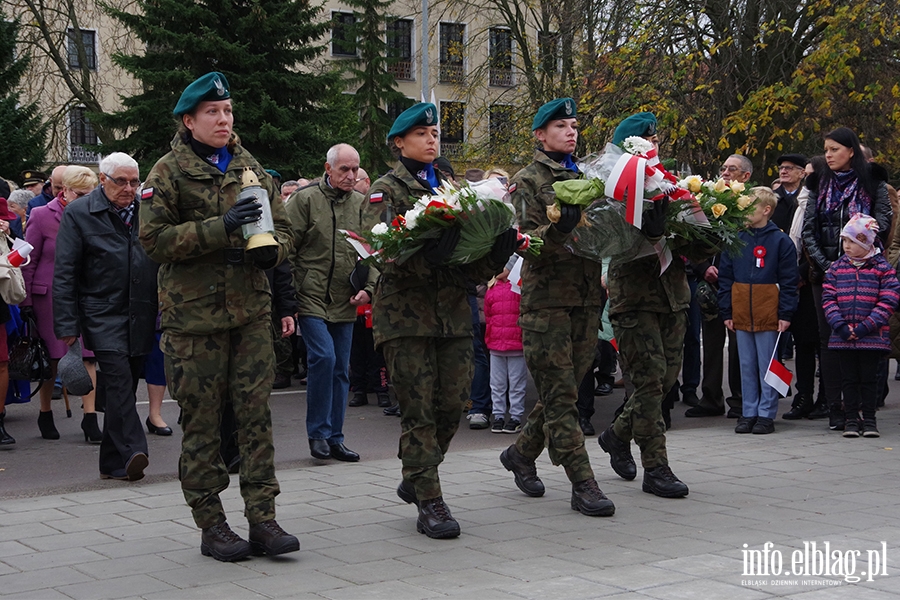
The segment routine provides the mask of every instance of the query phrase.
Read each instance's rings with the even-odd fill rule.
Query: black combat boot
[[[813,411],[814,404],[811,396],[803,394],[798,394],[795,398],[789,411],[783,414],[782,418],[786,420],[797,420],[805,418]]]
[[[614,434],[612,424],[606,430],[602,432],[598,438],[598,442],[603,451],[610,454],[610,464],[614,471],[622,478],[628,480],[633,480],[636,476],[636,465],[632,455],[629,442],[625,442],[621,440]]]
[[[391,406],[391,400],[388,392],[377,392],[376,394],[377,402],[377,406],[381,408],[386,408]]]
[[[299,550],[299,542],[298,538],[284,531],[273,518],[250,526],[249,531],[249,543],[252,555],[259,556],[265,554],[271,556],[294,552]]]
[[[441,496],[433,499],[426,500],[419,502],[419,511],[417,523],[417,531],[433,539],[445,539],[458,537],[460,533],[460,528],[458,523],[452,516]]]
[[[501,453],[500,460],[503,466],[514,474],[516,486],[525,494],[532,497],[540,497],[544,495],[545,487],[536,472],[535,462],[528,459],[519,452],[513,444]]]
[[[688,487],[675,476],[668,465],[663,465],[644,470],[642,490],[664,498],[680,498],[688,495],[689,491]]]
[[[226,521],[219,524],[202,530],[201,543],[201,553],[205,556],[210,556],[220,561],[229,562],[241,560],[248,557],[251,553],[251,546],[249,542],[243,539],[230,529]]]
[[[615,511],[615,507],[612,501],[608,499],[600,489],[595,479],[591,478],[580,482],[573,483],[571,501],[571,508],[578,511],[587,516],[612,516]]]

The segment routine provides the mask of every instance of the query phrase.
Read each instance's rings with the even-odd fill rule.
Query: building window
[[[512,67],[512,37],[509,29],[501,28],[491,28],[489,31],[489,50],[490,86],[509,87],[513,86]]]
[[[540,58],[540,66],[543,71],[547,73],[562,73],[561,52],[562,48],[561,44],[562,40],[559,34],[556,32],[538,31],[538,46]]]
[[[440,23],[440,64],[439,83],[462,83],[464,75],[464,47],[465,25],[452,23]]]
[[[413,99],[409,98],[403,98],[402,100],[390,102],[387,105],[386,112],[390,121],[392,122],[396,120],[402,112],[411,107],[417,102]]]
[[[491,105],[489,115],[489,142],[492,148],[501,148],[507,145],[512,141],[513,127],[513,118],[512,107],[508,105]]]
[[[357,56],[357,47],[354,29],[355,19],[353,13],[339,12],[332,12],[332,56]]]
[[[409,19],[398,19],[390,22],[386,25],[386,39],[389,57],[394,59],[388,67],[388,72],[399,80],[414,81],[412,56],[413,42],[413,21]]]
[[[461,102],[440,102],[440,109],[441,141],[441,154],[445,156],[458,156],[462,154],[462,144],[464,140],[465,118],[465,103]]]
[[[90,70],[97,71],[96,36],[96,32],[82,29],[81,32],[81,44],[84,49],[86,64],[82,65],[79,56],[79,52],[78,35],[74,29],[70,28],[67,31],[67,44],[68,66],[70,70],[79,70],[83,66]]]
[[[85,146],[94,146],[99,144],[99,140],[91,123],[85,115],[85,109],[82,107],[76,107],[71,109],[69,116],[70,133],[69,138],[70,145],[69,162],[78,164],[99,162],[99,153],[86,149]]]

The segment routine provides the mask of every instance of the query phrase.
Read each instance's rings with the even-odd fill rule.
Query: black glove
[[[444,264],[452,255],[460,239],[461,230],[458,227],[452,226],[444,229],[440,237],[436,239],[431,239],[427,240],[423,247],[423,256],[428,263],[434,266],[439,266]]]
[[[491,249],[489,256],[490,260],[495,264],[505,264],[513,254],[525,240],[518,240],[518,231],[514,228],[510,228],[496,237]]]
[[[654,238],[658,238],[664,235],[666,214],[670,199],[666,196],[661,199],[652,203],[651,209],[643,213],[642,230],[647,237]]]
[[[250,196],[239,201],[230,209],[224,214],[223,219],[226,233],[230,234],[242,225],[252,223],[258,220],[262,214],[262,210],[255,197]]]
[[[277,263],[278,251],[277,246],[268,245],[254,248],[247,251],[247,253],[255,265],[260,269],[267,270],[275,267]]]
[[[573,230],[581,220],[582,210],[581,205],[573,205],[560,203],[560,219],[552,225],[561,233],[568,234]]]

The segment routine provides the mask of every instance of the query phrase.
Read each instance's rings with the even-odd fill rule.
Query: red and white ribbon
[[[644,194],[644,179],[646,175],[647,159],[640,157],[625,152],[617,161],[606,183],[605,188],[606,195],[617,200],[626,201],[626,221],[639,229],[642,224],[642,217]]]

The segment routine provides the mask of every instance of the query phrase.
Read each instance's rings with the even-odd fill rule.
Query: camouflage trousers
[[[227,469],[220,455],[220,426],[224,404],[230,402],[233,406],[241,458],[239,481],[248,523],[254,524],[275,518],[275,496],[280,492],[275,473],[271,415],[268,401],[274,377],[274,358],[270,318],[266,316],[243,326],[210,335],[188,335],[163,332],[161,341],[170,393],[182,409],[182,450],[179,461],[179,477],[184,495],[198,528],[209,528],[226,519],[219,495],[230,484]]]
[[[662,403],[665,396],[675,383],[682,365],[684,338],[687,326],[687,311],[683,310],[672,313],[661,313],[645,311],[635,311],[610,315],[619,349],[619,359],[634,388],[627,401],[622,412],[613,424],[613,432],[620,440],[629,441],[634,439],[641,451],[641,462],[645,469],[668,464],[665,434],[665,424],[662,417]]]
[[[520,453],[530,459],[538,458],[546,445],[552,464],[563,466],[570,481],[577,482],[594,477],[582,431],[579,425],[577,407],[577,392],[579,384],[593,363],[599,320],[599,307],[562,307],[536,310],[523,314],[519,320],[523,335],[523,347],[526,363],[534,379],[540,399],[529,415],[516,442],[516,446]]]
[[[442,461],[459,426],[463,405],[468,397],[474,369],[473,345],[470,337],[450,338],[408,337],[386,341],[381,345],[401,411],[401,432],[398,457],[402,460],[402,478],[413,484],[419,500],[431,499],[442,495],[437,467]]]

